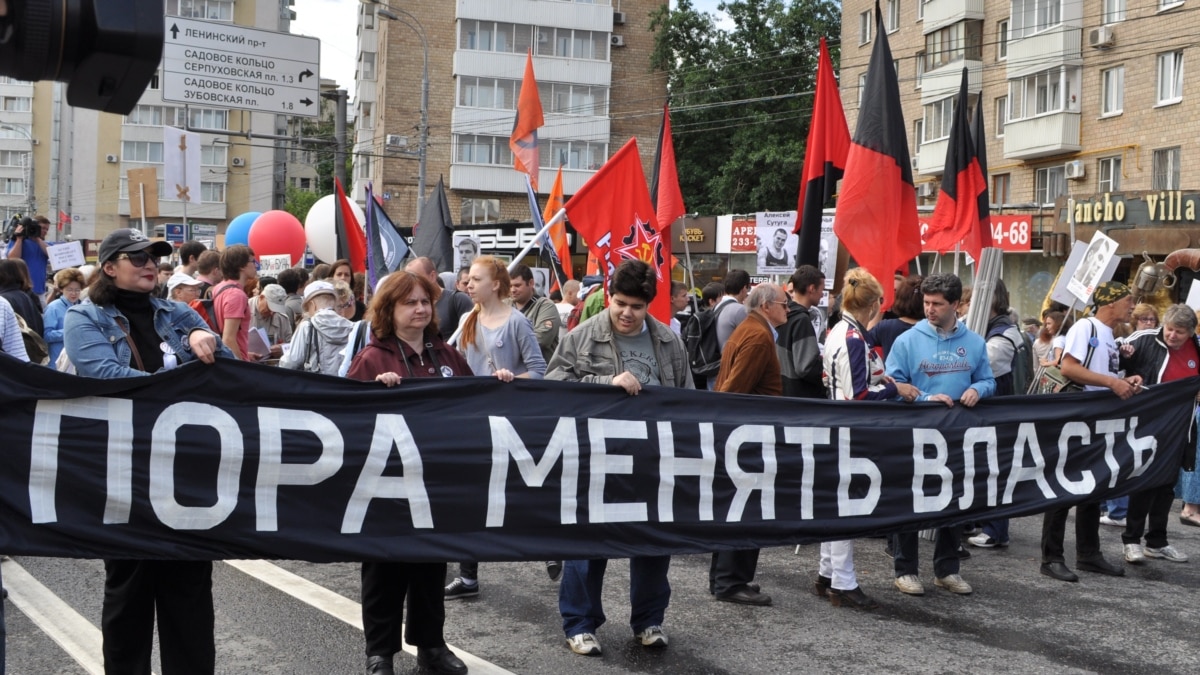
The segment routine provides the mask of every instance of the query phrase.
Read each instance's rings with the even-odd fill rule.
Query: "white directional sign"
[[[163,58],[162,98],[166,101],[293,115],[316,117],[319,113],[319,65],[320,43],[318,39],[230,24],[167,16]]]

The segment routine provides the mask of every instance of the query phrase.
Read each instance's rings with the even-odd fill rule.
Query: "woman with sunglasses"
[[[170,244],[150,241],[140,230],[119,229],[108,235],[100,245],[97,268],[88,287],[89,301],[69,308],[64,323],[65,349],[79,376],[106,379],[147,375],[197,360],[211,365],[217,357],[234,358],[199,315],[187,306],[155,296],[158,258],[172,253]],[[107,672],[150,675],[154,620],[158,619],[162,675],[215,672],[214,620],[210,561],[105,560],[105,591],[101,621],[104,661]]]
[[[399,650],[406,597],[408,605],[407,625],[403,637],[416,648],[418,664],[437,673],[462,674],[468,669],[446,645],[443,633],[445,614],[442,584],[446,571],[446,563],[389,562],[363,562],[361,599],[368,675],[393,675],[393,655]],[[387,276],[378,289],[366,316],[371,328],[370,342],[355,356],[347,375],[351,379],[380,382],[389,388],[414,378],[469,376],[473,374],[465,359],[439,337],[434,306],[439,291],[426,277],[399,270]]]

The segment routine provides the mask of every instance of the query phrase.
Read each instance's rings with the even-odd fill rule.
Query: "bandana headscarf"
[[[1097,308],[1116,302],[1130,295],[1131,291],[1126,285],[1119,282],[1111,281],[1107,281],[1098,285],[1093,293],[1092,304]]]

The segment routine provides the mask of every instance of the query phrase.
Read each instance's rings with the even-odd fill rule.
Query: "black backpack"
[[[1010,373],[997,379],[997,394],[1003,393],[999,391],[1002,378],[1009,378],[1011,382],[1011,391],[1002,394],[1015,394],[1020,395],[1027,393],[1035,379],[1034,356],[1032,341],[1025,331],[1020,331],[1021,339],[1014,344],[1014,353]],[[997,326],[988,333],[987,340],[997,337],[1013,342],[1005,333],[1009,325]]]
[[[681,332],[687,352],[689,363],[694,377],[703,377],[714,376],[719,370],[721,362],[721,350],[717,335],[716,322],[719,315],[731,302],[725,302],[712,309],[702,311],[684,326]]]

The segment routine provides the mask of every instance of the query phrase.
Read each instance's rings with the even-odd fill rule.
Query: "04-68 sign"
[[[991,215],[991,221],[992,239],[996,247],[1006,251],[1027,252],[1031,250],[1031,219],[1027,216],[1005,216]]]

